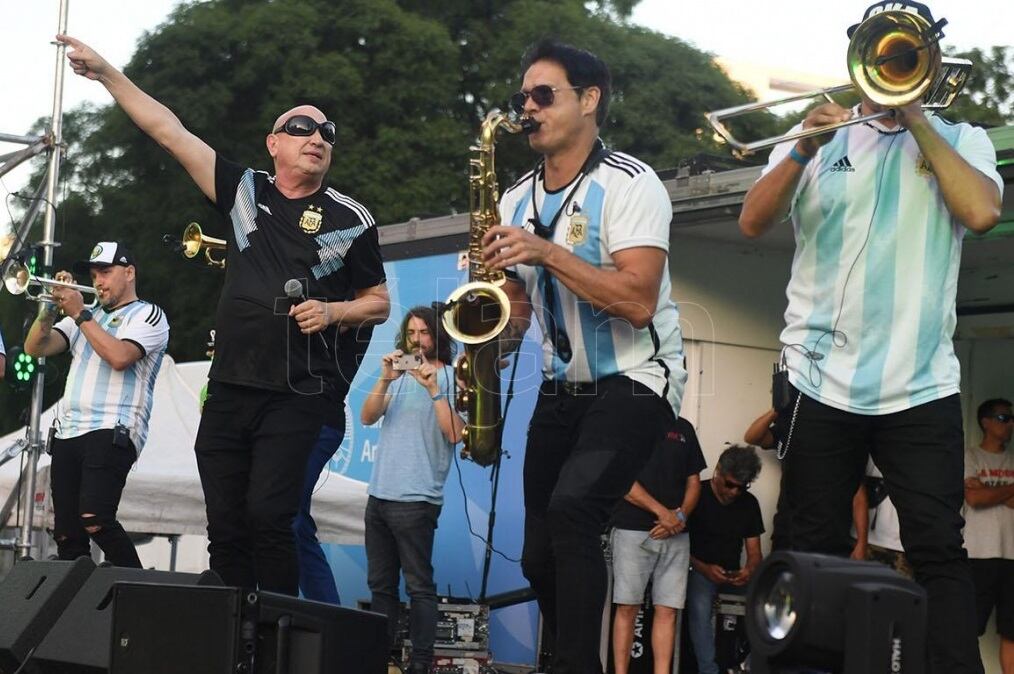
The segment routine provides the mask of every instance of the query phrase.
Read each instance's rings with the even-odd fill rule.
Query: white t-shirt
[[[787,292],[786,326],[781,335],[792,384],[809,396],[825,404],[854,413],[880,415],[900,411],[954,394],[959,390],[959,365],[951,342],[956,323],[955,299],[964,226],[947,211],[938,184],[912,133],[872,123],[840,128],[803,171],[790,209],[796,245]],[[952,124],[933,114],[928,117],[935,130],[972,166],[994,181],[1002,194],[1004,182],[996,171],[996,152],[984,130],[965,123]],[[787,156],[794,142],[780,144],[772,151],[765,174]]]
[[[134,343],[142,350],[143,356],[125,370],[117,371],[97,354],[71,318],[66,317],[53,327],[66,338],[73,357],[63,396],[58,404],[56,437],[62,439],[77,437],[96,430],[114,428],[117,423],[125,425],[139,454],[146,440],[156,378],[168,343],[169,325],[164,312],[154,304],[138,300],[111,311],[96,309],[92,317],[100,327],[115,338]]]
[[[970,558],[981,559],[999,558],[1014,559],[1014,509],[1001,504],[983,508],[973,508],[965,502],[963,513],[966,522],[964,530],[965,545]],[[965,452],[965,478],[976,477],[983,485],[992,487],[1014,484],[1014,450],[1009,449],[999,454],[988,452],[977,446],[967,448]]]
[[[889,496],[885,496],[883,500],[876,506],[871,505],[869,512],[868,544],[895,551],[904,552],[900,537],[900,525],[897,511]],[[865,474],[870,477],[883,479],[883,475],[870,458]]]
[[[514,271],[524,284],[543,333],[544,379],[586,383],[620,373],[647,386],[678,411],[687,375],[683,367],[683,352],[678,310],[671,297],[671,283],[667,261],[653,318],[649,326],[638,330],[625,320],[595,309],[590,302],[580,299],[553,275],[550,281],[555,297],[555,321],[570,340],[573,356],[568,364],[555,351],[548,329],[549,318],[544,296],[545,269],[540,266],[519,265]],[[551,240],[596,268],[616,270],[612,255],[633,247],[653,247],[668,251],[672,206],[666,189],[651,167],[630,156],[616,151],[601,161],[583,180],[567,205],[563,203],[575,184],[547,193],[540,173],[535,179],[534,194],[541,222],[548,226],[562,206],[566,209],[559,217]],[[534,229],[528,220],[533,217],[531,172],[503,194],[500,204],[501,224]]]

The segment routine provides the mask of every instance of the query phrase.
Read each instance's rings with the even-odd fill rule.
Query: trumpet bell
[[[85,306],[89,308],[94,308],[98,306],[98,300],[96,290],[92,287],[63,282],[48,278],[35,276],[25,264],[16,263],[11,265],[4,275],[3,282],[4,287],[13,295],[25,295],[28,299],[39,302],[53,302],[52,288],[66,288],[78,291],[83,295],[94,295],[93,301]]]
[[[4,286],[11,295],[19,295],[23,294],[27,291],[31,278],[31,274],[26,266],[17,264],[11,264],[3,279]]]
[[[226,263],[225,258],[217,259],[212,256],[211,250],[226,250],[227,242],[224,240],[204,235],[199,223],[191,222],[185,229],[181,242],[183,246],[183,254],[187,259],[195,258],[203,249],[208,265],[224,269]]]
[[[183,234],[182,243],[184,247],[183,255],[189,259],[197,256],[201,249],[201,244],[203,237],[200,225],[196,223],[189,223],[185,229]]]

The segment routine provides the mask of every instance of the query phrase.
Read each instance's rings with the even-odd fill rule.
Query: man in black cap
[[[921,100],[894,107],[871,100],[873,92],[862,92],[862,102],[851,110],[829,103],[811,109],[800,128],[818,128],[866,114],[890,111],[889,116],[776,146],[761,177],[746,196],[739,222],[744,234],[755,238],[790,217],[797,238],[782,339],[789,381],[799,394],[787,411],[783,487],[794,549],[848,556],[853,547],[849,534],[852,500],[870,457],[881,471],[901,524],[901,540],[917,581],[927,590],[932,673],[982,672],[975,636],[974,590],[962,537],[963,443],[959,364],[953,346],[956,290],[962,240],[968,230],[982,235],[999,220],[1003,181],[997,171],[995,149],[983,129],[948,121],[923,109]],[[897,56],[903,70],[936,51],[940,25],[924,4],[881,2],[866,9],[864,22],[890,11],[894,26],[922,25],[911,33],[926,44]]]
[[[73,354],[63,398],[59,402],[52,445],[51,486],[54,510],[54,534],[60,559],[71,560],[90,554],[89,538],[93,539],[113,565],[138,568],[142,567],[135,549],[116,516],[126,477],[146,441],[155,381],[168,343],[169,323],[160,307],[138,299],[135,288],[136,268],[134,258],[121,242],[100,242],[93,250],[89,260],[75,263],[74,271],[90,274],[99,305],[94,312],[84,305],[82,294],[73,288],[53,287],[54,304],[43,304],[26,338],[25,352],[37,357],[50,357],[68,350]],[[55,280],[73,284],[72,275],[61,270]],[[54,325],[59,312],[65,317]]]

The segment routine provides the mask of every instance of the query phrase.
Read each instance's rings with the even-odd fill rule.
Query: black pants
[[[60,560],[73,560],[90,554],[89,536],[103,550],[106,560],[117,566],[140,568],[141,564],[133,544],[116,518],[117,511],[127,475],[137,456],[134,446],[129,440],[126,446],[113,446],[113,429],[102,429],[69,439],[54,439],[52,445],[51,484],[54,512],[54,534]]]
[[[525,533],[521,569],[535,591],[548,630],[554,635],[554,674],[601,672],[599,645],[607,578],[600,537],[616,504],[626,495],[673,415],[668,404],[644,386],[619,375],[599,382],[576,395],[556,390],[553,382],[543,384],[529,428],[524,469]]]
[[[198,466],[206,502],[208,522],[210,565],[228,585],[259,589],[292,595],[298,594],[299,570],[292,526],[299,507],[301,491],[309,455],[322,425],[325,401],[320,397],[269,391],[211,381],[195,445]]]
[[[400,502],[380,499],[370,496],[365,513],[365,545],[368,568],[368,584],[371,591],[371,610],[388,616],[388,645],[391,650],[395,649],[400,616],[399,573],[403,573],[407,592],[411,600],[409,626],[412,645],[411,666],[429,672],[432,663],[438,616],[437,598],[432,562],[433,543],[441,506],[425,502]]]
[[[913,567],[915,578],[928,593],[930,660],[933,674],[954,674],[983,671],[975,631],[974,587],[962,537],[963,520],[960,512],[963,500],[963,429],[958,394],[892,414],[872,416],[855,414],[832,408],[803,395],[787,455],[783,461],[785,502],[791,514],[790,535],[793,549],[847,556],[853,548],[850,533],[852,499],[864,474],[869,455],[883,474],[887,491],[898,512],[905,555]]]

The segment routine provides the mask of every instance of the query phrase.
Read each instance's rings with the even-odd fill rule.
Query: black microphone
[[[284,291],[287,297],[295,302],[302,303],[307,300],[303,291],[302,284],[298,279],[290,279],[284,283]],[[326,340],[321,332],[317,332],[318,336],[322,343],[329,360],[332,357]]]

